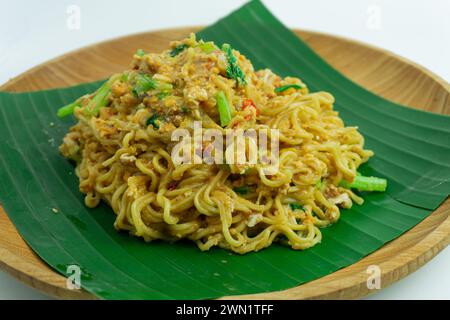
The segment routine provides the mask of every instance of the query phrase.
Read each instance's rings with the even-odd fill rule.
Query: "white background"
[[[171,27],[210,24],[246,2],[239,0],[183,0],[143,1],[128,0],[124,1],[110,0],[48,0],[44,1],[0,0],[0,56],[0,84],[34,66],[68,51],[100,41],[132,33]],[[287,26],[325,32],[359,40],[394,52],[426,67],[446,80],[450,82],[450,0],[313,0],[264,0],[266,4]],[[413,274],[386,289],[370,297],[379,299],[450,299],[450,248],[447,248],[429,263]],[[45,296],[23,285],[5,273],[0,272],[0,299],[41,299]],[[80,29],[68,28],[68,7],[76,4],[81,10]]]

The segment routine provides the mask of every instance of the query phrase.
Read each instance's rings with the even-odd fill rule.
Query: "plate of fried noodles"
[[[353,191],[385,192],[387,179],[363,176],[358,173],[358,167],[375,155],[364,147],[364,136],[353,126],[347,126],[333,108],[334,98],[330,92],[311,92],[300,78],[279,76],[269,69],[255,70],[250,60],[227,44],[220,46],[212,42],[198,41],[192,32],[189,38],[171,43],[167,49],[158,53],[149,53],[139,50],[133,56],[130,69],[112,76],[96,92],[81,97],[58,111],[60,117],[73,114],[78,121],[68,132],[59,148],[63,156],[75,161],[80,191],[85,194],[85,204],[92,209],[104,200],[116,214],[114,227],[150,242],[154,240],[176,241],[182,239],[189,239],[203,251],[216,246],[241,254],[258,251],[278,241],[295,250],[309,249],[322,241],[321,228],[338,222],[342,209],[362,204],[365,200]],[[277,168],[267,174],[261,161],[228,159],[224,157],[210,164],[202,157],[212,147],[212,156],[226,148],[231,151],[230,144],[213,148],[217,140],[201,141],[199,147],[200,161],[175,161],[172,151],[178,147],[173,134],[183,129],[191,133],[189,138],[193,141],[194,122],[198,123],[201,130],[216,130],[224,141],[228,133],[250,130],[258,134],[263,131],[277,130],[278,150]],[[259,152],[257,142],[254,151],[247,142],[244,146],[243,155]],[[251,138],[243,136],[244,144]]]

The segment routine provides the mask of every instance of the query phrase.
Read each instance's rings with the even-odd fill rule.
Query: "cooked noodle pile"
[[[77,162],[76,170],[87,207],[95,207],[102,200],[109,204],[116,215],[115,228],[150,241],[157,239],[172,241],[182,239],[193,240],[202,251],[217,246],[241,253],[256,251],[269,246],[276,241],[297,249],[308,249],[321,241],[320,228],[335,222],[340,218],[340,208],[350,208],[353,202],[360,204],[364,201],[349,189],[342,187],[342,180],[350,183],[356,178],[358,167],[374,154],[364,148],[364,139],[355,127],[346,127],[337,112],[333,110],[334,96],[325,92],[310,93],[301,79],[290,77],[282,78],[268,69],[255,71],[250,61],[237,51],[225,46],[221,48],[210,42],[197,41],[192,34],[188,39],[172,43],[170,49],[159,54],[138,52],[134,56],[130,69],[114,76],[95,93],[81,97],[72,107],[78,121],[65,137],[60,149],[63,155]],[[176,142],[171,141],[171,133],[178,128],[192,129],[193,121],[201,121],[203,128],[228,129],[256,129],[267,128],[279,130],[279,167],[276,173],[265,176],[258,164],[188,164],[174,165],[170,154]],[[224,120],[217,102],[219,92],[223,93],[231,113],[231,120],[223,126]]]

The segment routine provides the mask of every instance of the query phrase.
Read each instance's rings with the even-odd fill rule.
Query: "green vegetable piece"
[[[232,51],[231,45],[227,44],[223,44],[222,47],[222,51],[226,53],[228,64],[227,70],[226,70],[228,78],[233,79],[237,81],[239,85],[244,85],[247,83],[245,77],[245,75],[242,70],[237,63],[237,60]]]
[[[176,56],[180,53],[187,48],[188,48],[188,45],[184,44],[182,44],[175,47],[175,48],[171,50],[170,55],[171,57],[175,57]]]
[[[110,80],[104,84],[98,89],[96,94],[95,95],[91,100],[84,111],[85,115],[90,116],[97,116],[101,108],[105,106],[109,103],[109,95],[111,92],[111,85],[112,81]]]
[[[138,73],[135,77],[135,84],[133,88],[133,92],[137,95],[140,95],[150,90],[155,89],[156,89],[157,85],[156,81],[150,77],[144,74]]]
[[[350,189],[352,188],[361,191],[373,191],[384,192],[387,187],[387,180],[382,178],[374,177],[368,177],[360,175],[357,175],[351,183],[345,180],[340,181],[339,185],[345,188]]]
[[[134,76],[134,81],[133,92],[137,97],[150,90],[155,90],[155,89],[160,91],[160,93],[166,92],[170,92],[173,88],[172,84],[163,82],[159,82],[148,75],[141,73],[139,73]]]
[[[297,203],[290,203],[289,206],[292,211],[300,210],[305,211],[304,207],[301,205]]]
[[[166,97],[171,95],[171,92],[161,92],[156,95],[158,99],[158,100],[162,100]]]
[[[216,99],[219,113],[220,123],[222,127],[224,127],[228,125],[231,121],[232,117],[232,110],[226,97],[224,93],[225,92],[219,91],[216,95]]]
[[[184,105],[181,109],[182,113],[186,114],[187,113],[189,112],[189,108],[185,106]]]
[[[111,92],[111,87],[112,83],[118,79],[123,79],[124,76],[129,77],[125,74],[115,74],[97,90],[95,95],[89,102],[84,111],[85,116],[94,116],[98,115],[100,108],[106,106],[109,102],[109,95]],[[61,107],[57,112],[57,116],[61,118],[73,113],[76,107],[81,107],[80,101],[84,96],[79,98],[74,102],[65,106]]]
[[[153,114],[150,118],[148,118],[146,122],[147,126],[152,125],[155,129],[159,129],[159,125],[155,122],[159,119],[159,115],[157,113]]]
[[[136,55],[140,56],[141,57],[145,55],[145,53],[143,49],[139,49],[136,51]]]
[[[208,54],[216,50],[217,47],[215,46],[214,42],[210,41],[208,42],[200,43],[199,46],[200,49],[204,52]]]
[[[296,90],[303,88],[299,85],[295,84],[288,84],[290,85],[286,85],[275,88],[275,90],[273,90],[277,93],[280,93],[285,91],[291,88],[293,88],[298,89]]]
[[[321,190],[323,188],[324,184],[322,180],[322,179],[318,180],[316,183],[316,187]]]
[[[80,106],[79,102],[76,101],[76,102],[71,103],[62,107],[58,109],[57,113],[57,117],[62,118],[74,113],[75,108]]]
[[[239,194],[244,195],[248,193],[249,192],[249,188],[246,186],[241,186],[237,187],[234,187],[233,190],[234,191]]]
[[[120,80],[123,82],[128,82],[129,76],[130,75],[126,72],[125,72],[120,76]]]

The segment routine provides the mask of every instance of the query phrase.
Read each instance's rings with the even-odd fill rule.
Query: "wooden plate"
[[[351,79],[372,91],[390,100],[415,108],[441,113],[450,114],[450,86],[442,79],[421,67],[394,54],[353,41],[314,32],[296,31],[298,35],[310,45],[328,62]],[[288,290],[227,298],[292,299],[331,299],[358,298],[373,292],[367,288],[367,267],[376,264],[381,270],[381,287],[385,287],[413,272],[430,260],[450,242],[450,198],[443,205],[414,228],[353,265],[316,280]],[[75,51],[38,66],[11,80],[2,86],[1,90],[20,92],[67,86],[105,78],[111,74],[125,69],[131,60],[132,55],[138,47],[148,51],[160,51],[166,48],[169,41],[182,38],[200,28],[181,28],[145,33],[125,37],[101,43]],[[60,298],[92,299],[94,296],[82,290],[71,291],[66,288],[66,279],[50,268],[28,247],[4,212],[0,207],[0,267],[23,282],[50,295]]]

